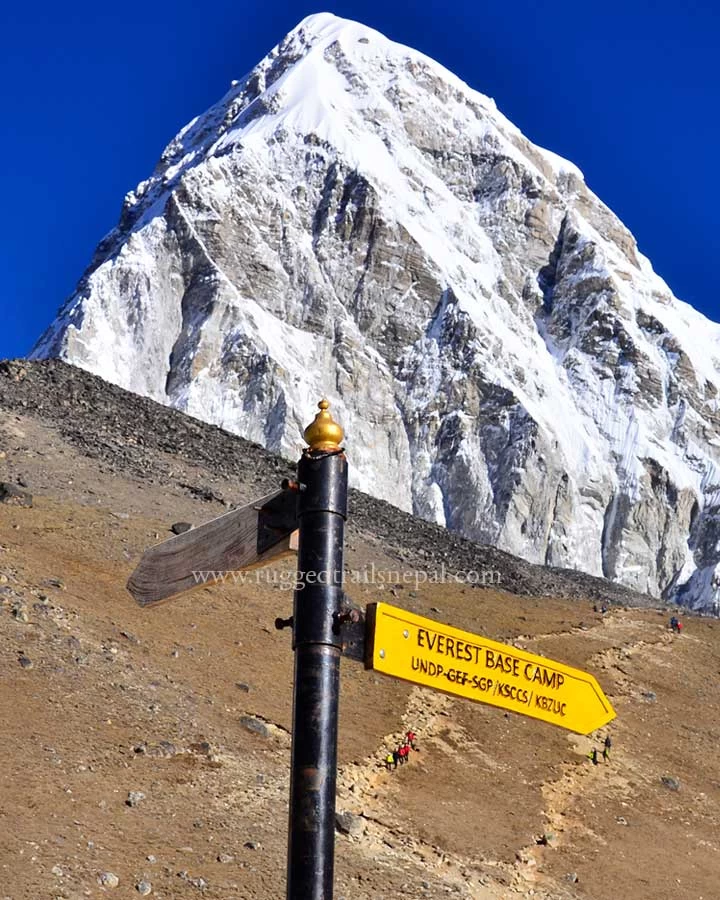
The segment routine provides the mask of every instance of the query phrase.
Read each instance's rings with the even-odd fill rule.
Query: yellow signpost
[[[587,734],[610,722],[615,716],[614,710],[594,677],[585,672],[548,659],[432,620],[384,603],[369,604],[366,652],[366,666],[379,672],[475,701],[489,704],[542,720],[581,734]]]

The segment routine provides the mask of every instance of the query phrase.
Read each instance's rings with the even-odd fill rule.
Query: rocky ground
[[[55,359],[41,362],[0,361],[0,407],[19,413],[27,411],[58,430],[64,439],[82,454],[101,461],[106,474],[125,473],[142,476],[148,482],[172,485],[202,500],[226,504],[249,500],[277,487],[282,478],[293,473],[294,464],[234,435],[111,385],[88,373]],[[569,598],[589,598],[636,605],[653,605],[658,602],[620,585],[581,572],[533,565],[492,547],[481,546],[358,491],[351,491],[351,530],[392,551],[399,560],[434,571],[444,565],[448,571],[488,573],[484,581],[498,582],[515,595],[536,595],[546,593]],[[202,467],[200,483],[188,485],[179,474],[179,462]],[[298,428],[298,457],[304,445]],[[223,490],[214,483],[223,480]]]
[[[0,480],[33,494],[31,508],[16,497],[0,505],[0,712],[3,762],[0,773],[0,896],[17,900],[146,895],[168,898],[264,898],[284,896],[292,657],[288,633],[273,630],[274,617],[291,612],[287,562],[279,563],[243,584],[206,587],[152,610],[139,610],[123,587],[143,548],[168,536],[173,521],[200,523],[273,488],[291,467],[255,447],[59,364],[0,364]],[[379,676],[344,660],[341,706],[336,896],[348,898],[598,898],[715,898],[720,874],[720,775],[717,695],[720,684],[720,623],[688,617],[681,637],[667,631],[668,613],[598,580],[572,573],[548,572],[455,538],[355,493],[347,563],[355,571],[447,567],[501,572],[501,587],[475,588],[459,584],[354,584],[347,590],[359,604],[378,598],[586,669],[596,675],[619,715],[610,726],[588,737]],[[409,726],[418,732],[420,749],[401,770],[385,772],[382,757]],[[612,759],[595,767],[586,756],[609,733],[613,739]],[[606,617],[592,612],[594,599],[613,602]]]

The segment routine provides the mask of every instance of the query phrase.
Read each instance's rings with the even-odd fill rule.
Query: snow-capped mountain
[[[327,393],[346,430],[355,486],[470,536],[538,562],[584,569],[716,614],[720,609],[720,400],[720,327],[675,298],[638,250],[632,234],[588,188],[576,166],[533,144],[484,97],[434,61],[359,24],[321,13],[305,20],[212,108],[186,126],[166,148],[153,175],[127,195],[118,227],[102,241],[79,286],[33,351],[33,358],[58,356],[116,383],[295,457],[316,399]]]

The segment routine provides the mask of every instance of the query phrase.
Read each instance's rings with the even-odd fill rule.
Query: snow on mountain
[[[715,614],[720,613],[720,400],[720,329],[673,295],[638,250],[633,236],[587,187],[577,167],[528,141],[492,102],[432,60],[355,22],[323,14],[308,17],[212,108],[186,126],[166,148],[152,176],[127,195],[118,227],[102,241],[78,288],[33,351],[32,357],[58,356],[123,386],[295,457],[302,429],[318,397],[327,393],[347,431],[354,485],[481,541],[491,543],[536,562],[580,568]]]

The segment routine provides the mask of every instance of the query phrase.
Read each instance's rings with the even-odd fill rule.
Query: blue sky
[[[181,126],[224,94],[231,80],[244,74],[305,15],[324,10],[361,21],[439,60],[475,88],[495,98],[500,109],[534,141],[574,161],[584,172],[589,186],[631,227],[641,248],[678,296],[720,320],[715,268],[720,257],[716,212],[720,202],[718,183],[720,5],[710,2],[671,3],[609,0],[603,3],[474,2],[318,3],[257,2],[124,0],[123,4],[4,4],[0,16],[0,83],[3,87],[0,126],[0,190],[5,203],[0,225],[0,357],[24,355],[47,325],[86,267],[99,240],[115,225],[125,193],[151,172],[162,149]]]

